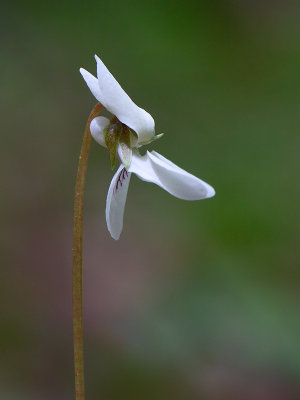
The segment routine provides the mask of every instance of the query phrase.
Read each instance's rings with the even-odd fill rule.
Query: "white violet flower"
[[[182,169],[170,161],[154,151],[147,151],[145,155],[140,155],[138,148],[149,143],[163,135],[155,135],[155,125],[152,116],[133,102],[99,58],[95,56],[97,63],[97,73],[98,79],[84,69],[79,69],[93,95],[113,116],[111,120],[101,116],[94,118],[89,126],[93,138],[101,145],[108,148],[113,169],[117,153],[119,156],[121,163],[110,184],[106,204],[106,218],[108,229],[112,237],[117,240],[122,232],[124,211],[131,174],[135,173],[140,179],[157,184],[175,197],[186,200],[197,200],[209,198],[215,195],[215,191],[210,185]]]

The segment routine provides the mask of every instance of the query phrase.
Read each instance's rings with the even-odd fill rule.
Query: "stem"
[[[90,124],[93,118],[97,116],[103,107],[99,102],[93,109],[88,119],[85,129],[79,160],[74,201],[74,215],[73,238],[73,265],[72,276],[73,280],[72,287],[73,311],[73,326],[74,348],[75,385],[75,400],[85,400],[84,383],[84,371],[83,348],[82,306],[82,241],[83,219],[84,192],[86,175],[91,139],[90,128]]]

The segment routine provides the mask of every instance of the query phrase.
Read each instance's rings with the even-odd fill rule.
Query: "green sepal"
[[[158,139],[160,139],[164,134],[165,133],[160,133],[162,134],[159,134],[155,136],[154,136],[149,140],[147,142],[143,142],[139,143],[139,147],[145,145],[147,145]]]
[[[152,137],[151,142],[161,138],[164,134],[165,133],[161,133],[155,136],[153,136],[153,139]]]

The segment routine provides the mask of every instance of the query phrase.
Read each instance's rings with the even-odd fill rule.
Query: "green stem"
[[[80,154],[78,168],[75,192],[74,205],[73,247],[73,264],[72,277],[73,281],[72,286],[73,312],[73,326],[74,348],[75,385],[75,400],[85,400],[84,383],[84,371],[83,348],[82,306],[82,241],[83,219],[84,191],[89,152],[91,140],[90,128],[90,124],[93,118],[97,116],[103,107],[99,102],[93,109],[89,117],[86,125]]]

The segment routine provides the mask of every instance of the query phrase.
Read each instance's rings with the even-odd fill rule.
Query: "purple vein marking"
[[[120,173],[119,175],[113,191],[114,195],[120,186],[121,188],[123,184],[123,183],[128,176],[128,170],[127,172],[126,168],[123,168]]]

